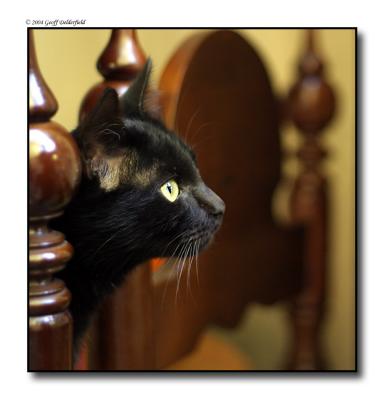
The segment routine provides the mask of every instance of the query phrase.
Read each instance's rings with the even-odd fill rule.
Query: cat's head
[[[109,240],[108,246],[124,253],[124,246],[144,255],[137,259],[164,256],[182,256],[188,247],[196,252],[206,247],[221,224],[225,207],[223,202],[203,181],[199,172],[194,153],[176,134],[167,130],[161,122],[150,117],[144,110],[145,93],[152,64],[148,61],[145,67],[124,95],[119,99],[114,89],[107,89],[98,104],[74,132],[81,151],[87,189],[83,194],[85,204],[89,203],[89,211],[94,204],[98,209],[87,220],[92,226],[89,234],[100,241]],[[87,206],[83,204],[83,210],[87,214]]]

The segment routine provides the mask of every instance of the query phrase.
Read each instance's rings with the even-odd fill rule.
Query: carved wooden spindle
[[[321,162],[327,154],[320,143],[320,135],[332,118],[335,110],[335,99],[332,89],[325,80],[323,74],[323,64],[315,49],[315,32],[310,29],[307,33],[307,45],[299,64],[299,79],[290,92],[288,100],[290,118],[303,136],[303,144],[298,153],[298,157],[302,165],[302,170],[296,179],[290,201],[291,216],[294,222],[304,224],[306,228],[305,232],[305,266],[303,286],[303,291],[292,303],[291,313],[294,335],[294,346],[289,364],[291,369],[303,369],[316,370],[325,368],[320,343],[320,328],[324,313],[327,269],[328,194],[328,186],[327,181],[320,168]]]
[[[53,274],[64,268],[64,264],[72,257],[72,247],[64,238],[62,233],[51,230],[48,225],[49,221],[61,214],[64,207],[69,202],[80,176],[80,161],[76,144],[67,131],[60,125],[49,120],[57,112],[57,102],[44,80],[39,69],[36,57],[32,30],[29,30],[29,362],[28,368],[33,371],[44,370],[67,370],[72,368],[72,319],[67,309],[71,298],[70,293],[63,282],[55,278]]]
[[[152,323],[151,314],[152,305],[151,292],[151,272],[149,263],[141,266],[128,276],[125,283],[107,298],[100,309],[99,317],[94,324],[89,356],[90,362],[89,369],[108,370],[149,369],[154,368],[154,363],[152,345],[152,338],[148,334],[152,331],[148,326]],[[97,62],[97,68],[105,79],[90,89],[82,103],[79,116],[80,120],[94,107],[98,99],[107,87],[114,88],[120,96],[126,91],[138,73],[143,67],[147,59],[137,39],[136,31],[132,29],[113,29],[108,43]],[[134,343],[129,337],[141,339]]]
[[[85,97],[81,105],[79,117],[80,120],[93,108],[103,92],[108,87],[114,88],[120,96],[125,92],[136,75],[142,68],[146,60],[146,56],[138,42],[135,29],[113,29],[108,43],[97,61],[97,69],[105,79],[91,88]]]

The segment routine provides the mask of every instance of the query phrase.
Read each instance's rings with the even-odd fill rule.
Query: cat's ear
[[[121,139],[122,125],[120,117],[119,100],[115,89],[107,88],[94,108],[83,120],[76,131],[75,136],[80,148],[84,160],[88,162],[96,157],[108,156],[117,152],[121,146],[120,139]]]
[[[114,122],[119,116],[119,101],[117,93],[114,89],[110,88],[106,88],[103,93],[101,97],[96,105],[89,114],[85,117],[80,126],[84,132],[88,132],[96,128],[109,125],[109,124]]]
[[[116,188],[119,182],[119,170],[121,162],[121,154],[120,156],[122,124],[119,117],[120,113],[118,95],[114,89],[106,88],[100,99],[91,112],[87,114],[74,133],[75,137],[80,149],[81,156],[83,163],[83,173],[90,178],[98,177],[100,187],[107,191]]]
[[[152,65],[152,61],[149,57],[142,70],[139,72],[137,76],[128,89],[120,99],[120,104],[123,115],[129,115],[135,113],[142,113],[145,111],[144,107],[145,95],[151,73]]]

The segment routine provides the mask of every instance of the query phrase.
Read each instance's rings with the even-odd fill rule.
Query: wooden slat
[[[325,308],[325,303],[328,257],[328,182],[321,169],[320,165],[327,153],[320,144],[320,136],[334,115],[335,107],[335,97],[332,89],[326,81],[323,74],[324,65],[315,49],[315,32],[308,30],[305,50],[299,62],[299,76],[289,95],[288,101],[289,115],[304,139],[303,144],[298,153],[299,159],[303,167],[301,172],[295,181],[291,195],[291,216],[294,223],[301,223],[306,226],[305,243],[305,254],[304,289],[292,304],[291,315],[294,341],[292,353],[288,364],[290,369],[318,370],[327,368],[320,342],[320,336]]]
[[[79,120],[83,119],[83,117],[93,109],[106,87],[110,87],[116,90],[120,96],[128,89],[130,82],[132,82],[145,63],[146,57],[138,41],[135,29],[112,29],[109,41],[97,61],[97,66],[98,70],[104,79],[92,87],[87,93],[82,101],[79,113]]]
[[[70,301],[70,293],[62,281],[55,279],[54,274],[63,269],[65,263],[72,257],[72,247],[60,232],[51,230],[48,225],[49,221],[61,214],[65,205],[69,202],[80,177],[80,162],[77,147],[72,138],[64,128],[50,120],[57,110],[57,102],[44,80],[39,69],[36,56],[32,30],[29,30],[29,193],[29,356],[28,367],[30,371],[53,370],[68,370],[72,368],[72,319],[67,309]]]

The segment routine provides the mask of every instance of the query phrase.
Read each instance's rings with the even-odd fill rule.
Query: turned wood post
[[[79,114],[80,121],[87,113],[91,111],[102,94],[104,90],[108,87],[115,89],[120,97],[127,90],[130,84],[144,65],[146,61],[146,57],[138,41],[135,29],[113,29],[109,41],[100,56],[97,62],[97,69],[104,78],[104,81],[98,83],[90,89],[82,101]]]
[[[320,136],[334,115],[335,107],[335,99],[333,91],[324,78],[323,64],[315,48],[315,34],[314,30],[308,30],[305,50],[299,62],[299,76],[297,82],[290,91],[288,99],[288,105],[289,117],[303,137],[303,142],[297,154],[302,167],[301,171],[296,179],[290,200],[290,211],[293,222],[305,225],[305,237],[304,272],[303,289],[299,296],[293,301],[291,309],[291,317],[294,340],[294,346],[289,363],[290,369],[311,370],[326,369],[320,343],[320,331],[324,313],[327,277],[328,249],[328,183],[321,169],[321,163],[327,154],[320,142]]]
[[[150,264],[143,264],[128,275],[125,283],[106,299],[100,309],[98,317],[93,326],[91,334],[92,338],[89,351],[89,369],[107,370],[153,369],[155,364],[154,357],[152,329],[152,302],[151,273]],[[79,121],[94,107],[98,99],[107,87],[115,88],[119,96],[123,95],[145,63],[147,58],[139,43],[134,29],[113,29],[108,43],[97,61],[97,69],[105,79],[91,88],[84,98],[79,115]]]
[[[65,239],[63,234],[49,228],[49,221],[61,214],[71,197],[80,177],[80,161],[76,144],[68,132],[60,125],[49,120],[57,112],[57,102],[44,80],[39,69],[36,56],[32,30],[29,30],[29,168],[29,332],[28,367],[29,371],[54,370],[68,370],[72,368],[72,320],[68,308],[72,296],[61,280],[55,278],[54,274],[64,268],[65,264],[72,256],[72,247]]]

